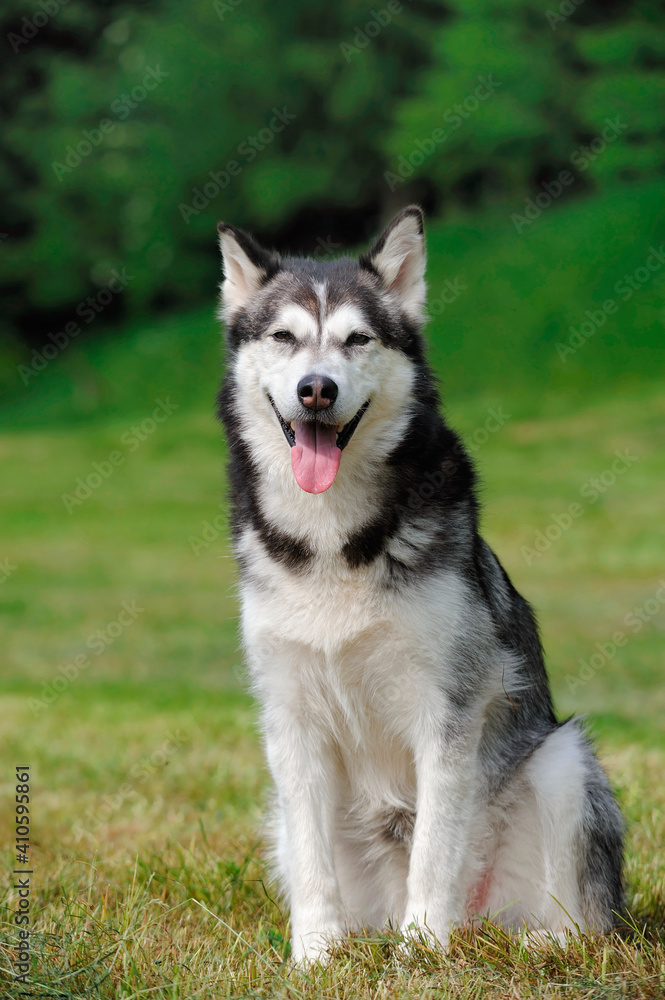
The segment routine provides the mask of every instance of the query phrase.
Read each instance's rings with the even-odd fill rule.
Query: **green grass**
[[[3,532],[0,562],[10,573],[0,585],[0,647],[2,651],[3,791],[11,802],[14,765],[29,763],[32,775],[32,903],[35,995],[75,998],[362,997],[661,997],[665,991],[665,839],[663,638],[665,607],[655,596],[664,575],[665,384],[654,366],[658,338],[639,310],[655,309],[656,289],[648,286],[575,355],[575,369],[561,368],[551,342],[541,342],[547,314],[580,315],[590,302],[615,273],[636,267],[653,234],[638,210],[621,258],[615,230],[630,208],[625,201],[602,218],[587,219],[583,205],[548,219],[521,240],[489,225],[486,241],[457,222],[435,231],[432,287],[442,275],[466,272],[470,287],[433,328],[433,359],[447,386],[448,418],[473,445],[483,481],[484,533],[539,616],[559,713],[586,713],[629,821],[627,875],[634,930],[621,936],[529,951],[491,927],[458,933],[447,958],[422,946],[398,960],[394,935],[348,941],[328,967],[303,975],[287,963],[288,917],[266,880],[260,825],[268,782],[238,649],[235,571],[223,522],[223,440],[211,413],[219,353],[209,311],[142,326],[118,341],[73,345],[6,410],[11,422],[0,434]],[[117,449],[125,460],[70,513],[61,498]],[[134,451],[122,438],[153,410],[158,395],[179,405]],[[522,552],[575,502],[584,509],[545,552],[527,561]],[[7,876],[0,980],[6,980],[16,942],[12,913],[18,901]],[[595,503],[579,491],[610,468],[617,450],[635,457]],[[579,668],[619,631],[627,639],[584,680]],[[529,253],[541,269],[560,260],[557,281],[537,298]],[[111,642],[94,636],[117,620],[124,601],[141,609]],[[14,866],[12,813],[2,810],[1,829],[6,873]],[[501,409],[506,419],[498,431],[483,434],[488,408]],[[87,655],[78,677],[53,685],[61,669]],[[627,617],[635,607],[651,607],[639,629]],[[569,232],[589,233],[575,258]],[[505,328],[488,329],[495,313]]]

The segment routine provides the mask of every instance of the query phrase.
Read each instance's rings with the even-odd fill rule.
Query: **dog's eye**
[[[346,339],[346,346],[361,346],[366,344],[370,342],[371,338],[370,337],[360,333],[353,333]]]
[[[295,339],[292,333],[284,330],[280,330],[272,334],[272,338],[280,342],[293,342]]]

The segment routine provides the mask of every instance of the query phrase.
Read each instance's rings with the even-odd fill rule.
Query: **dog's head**
[[[243,434],[257,461],[265,461],[278,448],[289,457],[296,482],[307,493],[322,493],[333,484],[346,450],[364,463],[391,453],[404,431],[424,348],[418,331],[423,322],[425,253],[422,211],[411,205],[396,216],[372,248],[357,260],[346,258],[324,262],[306,258],[283,258],[262,248],[251,236],[225,223],[218,224],[224,271],[221,314],[227,325],[227,342],[234,356],[235,405],[242,415]]]

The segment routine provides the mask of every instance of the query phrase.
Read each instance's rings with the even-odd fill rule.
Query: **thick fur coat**
[[[294,959],[319,959],[331,939],[361,927],[395,926],[432,935],[444,948],[452,926],[488,914],[508,928],[559,933],[572,929],[608,931],[622,905],[622,820],[607,780],[578,721],[556,721],[534,616],[479,533],[474,470],[460,440],[444,421],[421,333],[425,302],[425,247],[421,211],[410,206],[395,218],[371,250],[356,260],[281,259],[232,226],[219,224],[223,261],[222,314],[226,323],[227,369],[219,401],[229,447],[233,537],[240,570],[242,635],[276,794],[273,822],[275,870],[290,905]]]

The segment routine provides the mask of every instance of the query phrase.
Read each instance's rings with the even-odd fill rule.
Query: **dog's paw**
[[[330,957],[330,949],[334,942],[344,936],[344,929],[337,923],[325,925],[318,925],[315,930],[310,930],[301,926],[294,929],[292,934],[291,955],[293,963],[303,968],[315,963],[326,963]]]
[[[423,944],[431,948],[438,948],[444,952],[448,950],[449,940],[452,927],[452,921],[443,919],[432,919],[425,912],[421,915],[416,912],[410,920],[405,920],[399,928],[404,939],[404,947],[408,952],[409,944]]]

